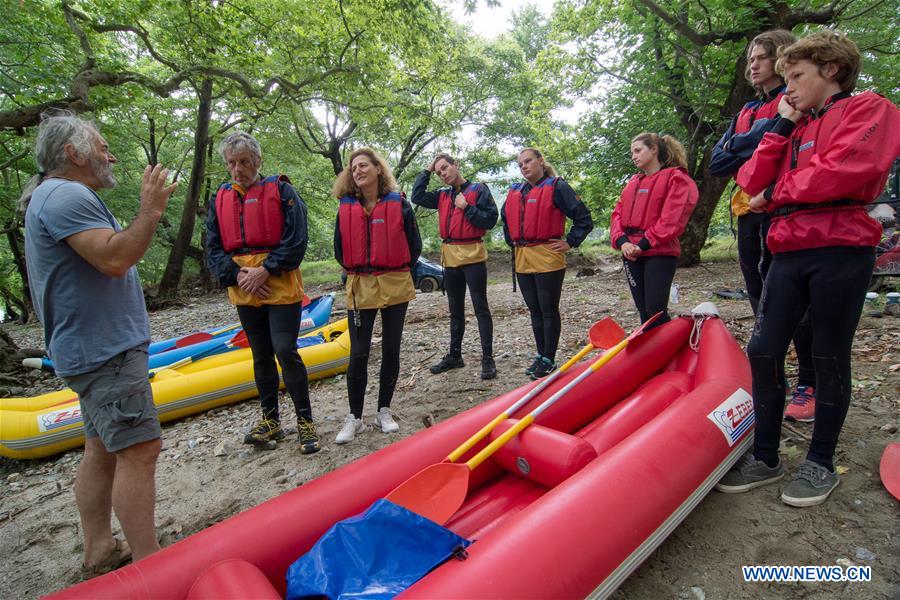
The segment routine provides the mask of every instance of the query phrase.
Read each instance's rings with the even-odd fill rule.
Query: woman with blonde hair
[[[348,274],[346,285],[351,351],[347,380],[350,410],[335,441],[338,445],[349,442],[365,428],[361,419],[367,382],[367,368],[376,314],[380,311],[382,319],[382,355],[376,423],[386,434],[400,430],[389,410],[399,371],[400,344],[408,303],[416,296],[410,269],[420,256],[422,243],[411,206],[396,189],[396,183],[387,162],[370,148],[360,148],[350,154],[348,165],[337,178],[333,187],[333,195],[340,200],[334,235],[334,256]]]
[[[631,141],[631,159],[640,172],[628,181],[612,214],[610,229],[612,246],[622,252],[624,268],[629,286],[642,323],[658,312],[664,312],[663,318],[656,321],[654,327],[669,320],[666,310],[680,248],[678,237],[682,234],[699,197],[697,186],[687,173],[686,155],[683,146],[673,136],[642,132]]]
[[[566,181],[557,175],[555,170],[536,148],[525,148],[518,153],[517,162],[526,182],[512,184],[501,212],[505,241],[513,248],[514,274],[529,310],[537,352],[534,362],[525,372],[535,380],[556,370],[555,360],[561,329],[559,306],[566,265],[566,252],[582,243],[593,228],[593,222],[589,211]],[[564,232],[566,217],[574,221],[568,233]]]

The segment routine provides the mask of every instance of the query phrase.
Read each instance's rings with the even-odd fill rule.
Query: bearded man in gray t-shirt
[[[149,323],[136,267],[148,247],[176,184],[166,186],[168,172],[159,165],[146,168],[142,180],[139,211],[129,226],[123,230],[95,191],[117,185],[111,166],[117,162],[96,127],[67,112],[43,119],[36,141],[35,157],[41,171],[22,197],[27,206],[25,222],[26,261],[34,308],[44,327],[46,346],[59,376],[78,394],[85,431],[85,450],[75,481],[75,495],[85,539],[82,577],[86,579],[110,571],[133,558],[137,560],[159,550],[154,523],[156,461],[161,448],[159,423],[147,375]],[[128,544],[112,535],[110,510],[115,510]]]

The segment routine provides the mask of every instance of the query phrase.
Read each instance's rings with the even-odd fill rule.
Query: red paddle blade
[[[187,335],[175,341],[175,348],[182,348],[212,339],[213,337],[210,333],[204,332],[199,332]]]
[[[241,330],[230,339],[228,343],[229,346],[237,346],[243,348],[249,347],[249,342],[245,331]]]
[[[301,307],[305,307],[309,305],[311,302],[311,300],[308,295],[304,294],[302,298],[301,305]]]
[[[387,495],[387,499],[439,524],[444,524],[461,506],[467,496],[470,470],[464,463],[438,463],[422,470],[400,485]]]
[[[896,499],[900,500],[900,443],[890,443],[885,449],[880,462],[880,477],[885,487]]]
[[[627,338],[630,341],[644,333],[650,326],[662,316],[663,312],[661,311],[652,316],[639,327],[632,332]]]
[[[625,338],[625,332],[612,317],[605,317],[593,325],[589,331],[589,340],[594,347],[600,349],[608,349],[614,346]]]

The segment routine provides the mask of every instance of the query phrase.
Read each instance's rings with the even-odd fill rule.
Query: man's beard
[[[115,176],[112,172],[111,165],[107,162],[95,156],[91,156],[90,163],[95,176],[99,181],[101,189],[109,189],[114,188],[117,184],[117,180]]]

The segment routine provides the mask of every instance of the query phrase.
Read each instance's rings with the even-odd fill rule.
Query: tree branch
[[[11,166],[18,161],[24,158],[29,154],[30,150],[26,148],[2,163],[0,163],[0,170],[3,170]]]
[[[747,33],[744,31],[733,31],[701,33],[697,31],[693,28],[685,21],[675,17],[670,14],[652,0],[638,0],[655,15],[693,43],[698,46],[702,46],[719,43],[726,41],[738,41],[746,38]]]

